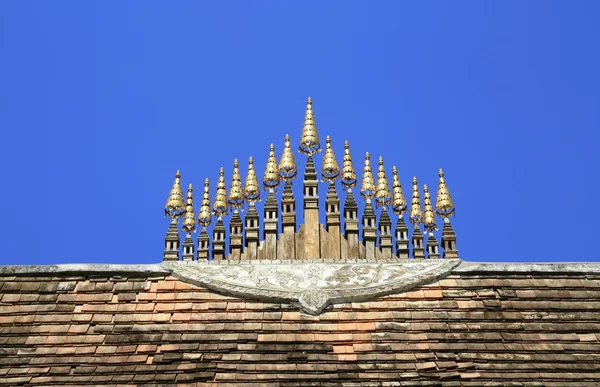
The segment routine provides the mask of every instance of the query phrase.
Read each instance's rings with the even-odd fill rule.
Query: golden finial
[[[278,186],[280,182],[278,171],[278,167],[274,148],[274,144],[270,144],[270,150],[269,155],[265,170],[263,181],[263,185],[265,190],[274,191]]]
[[[193,185],[189,183],[185,209],[185,214],[182,229],[189,233],[196,231],[195,220],[194,206],[193,197]]]
[[[322,171],[322,179],[330,183],[334,183],[340,174],[340,169],[331,145],[331,140],[330,136],[326,136],[326,149],[323,162]]]
[[[377,185],[377,189],[375,197],[376,203],[377,206],[385,208],[389,205],[391,200],[391,196],[388,182],[384,166],[383,158],[380,155],[378,164],[379,164],[378,170]]]
[[[165,216],[169,216],[174,220],[182,216],[185,210],[183,197],[183,193],[181,188],[180,181],[181,175],[179,169],[176,173],[175,180],[171,190],[167,201],[165,207]]]
[[[204,189],[202,201],[198,217],[198,224],[203,227],[207,227],[211,224],[212,216],[210,210],[210,198],[209,187],[210,183],[208,178],[205,178]]]
[[[228,214],[227,195],[226,185],[224,175],[224,169],[222,166],[220,169],[220,174],[217,186],[216,194],[213,206],[213,214],[219,217],[221,217]]]
[[[429,231],[432,232],[438,229],[436,224],[434,211],[429,190],[427,185],[424,185],[424,218],[423,222],[424,224],[424,228]]]
[[[252,155],[249,159],[247,175],[244,188],[244,196],[245,200],[249,202],[253,206],[255,202],[260,201],[260,192],[257,177],[254,168],[253,158]]]
[[[455,208],[451,197],[450,192],[446,185],[444,177],[444,173],[442,169],[439,169],[439,184],[437,193],[436,208],[436,212],[439,216],[443,218],[447,218],[455,213]]]
[[[362,184],[361,185],[361,195],[368,203],[375,195],[375,188],[373,175],[371,166],[370,161],[370,155],[368,151],[365,156]]]
[[[401,184],[399,180],[397,168],[393,165],[393,197],[392,208],[395,214],[401,217],[407,208],[407,203],[402,190]]]
[[[228,200],[230,207],[236,211],[241,208],[243,208],[244,200],[241,178],[239,171],[239,164],[237,159],[234,159],[234,168],[232,176],[232,182],[230,188]]]
[[[297,172],[294,156],[290,144],[290,136],[286,133],[285,140],[284,150],[280,160],[279,169],[279,175],[281,179],[287,182],[291,180],[296,176]]]
[[[304,126],[302,132],[299,148],[300,152],[306,155],[313,155],[321,151],[319,138],[315,121],[314,114],[312,107],[312,101],[311,97],[308,97],[307,105],[305,115]]]
[[[356,186],[357,182],[356,171],[355,171],[350,152],[349,145],[348,141],[345,141],[344,147],[344,151],[343,166],[341,174],[341,182],[342,186],[346,189],[350,189],[355,186]]]
[[[410,214],[410,221],[415,227],[422,222],[423,216],[420,203],[420,196],[418,188],[418,182],[416,176],[413,179],[413,188],[411,205]]]

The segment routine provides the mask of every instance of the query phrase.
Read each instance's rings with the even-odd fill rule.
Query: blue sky
[[[437,169],[443,167],[458,211],[453,221],[461,257],[472,261],[552,261],[599,260],[595,246],[598,236],[594,203],[598,200],[600,104],[600,3],[596,1],[507,1],[369,2],[347,1],[125,2],[5,1],[0,3],[0,125],[4,137],[0,161],[4,183],[0,192],[2,264],[109,263],[152,263],[161,261],[168,221],[163,216],[163,207],[177,168],[182,171],[184,185],[195,183],[197,195],[206,176],[215,184],[220,166],[225,166],[229,183],[233,159],[254,157],[261,178],[271,141],[275,143],[279,157],[286,132],[297,148],[307,96],[312,96],[321,140],[329,133],[338,157],[343,153],[343,140],[349,140],[357,166],[366,151],[385,158],[388,174],[396,164],[407,196],[413,175],[422,183],[437,186]],[[295,154],[302,172],[306,157]],[[294,185],[300,200],[301,178]],[[326,189],[324,182],[320,187],[322,200]]]

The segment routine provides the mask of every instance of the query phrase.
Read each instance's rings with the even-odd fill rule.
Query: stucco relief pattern
[[[209,288],[218,292],[242,297],[291,302],[299,305],[303,311],[312,314],[320,314],[329,304],[366,300],[383,295],[405,291],[422,284],[434,281],[449,274],[451,270],[460,264],[460,260],[400,261],[385,263],[330,263],[320,262],[284,263],[257,261],[230,261],[226,263],[206,262],[166,262],[162,265],[172,270],[172,274],[181,280]]]

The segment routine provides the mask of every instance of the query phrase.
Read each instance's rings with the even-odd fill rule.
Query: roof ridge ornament
[[[224,167],[220,167],[219,178],[217,186],[216,194],[213,206],[213,214],[220,219],[224,216],[228,214],[227,196],[226,185],[224,175]]]
[[[171,217],[173,223],[176,223],[177,219],[181,217],[184,213],[185,209],[183,197],[183,193],[180,184],[181,174],[179,170],[177,170],[174,182],[165,206],[165,216]]]
[[[239,170],[239,164],[238,159],[234,159],[234,167],[232,176],[232,180],[229,193],[228,202],[229,206],[237,213],[239,209],[243,209],[244,201],[241,178]]]
[[[396,166],[393,166],[392,170],[393,176],[392,188],[393,192],[392,210],[400,217],[402,217],[407,208],[407,203],[403,193],[401,184],[398,176],[398,172]]]
[[[341,183],[345,190],[350,190],[357,185],[357,178],[350,151],[348,141],[345,141],[344,146],[344,150],[343,165],[341,173]]]
[[[188,191],[187,196],[185,210],[185,215],[182,228],[188,233],[196,232],[196,227],[194,206],[193,197],[193,185],[190,183],[188,187]]]
[[[278,168],[280,178],[286,182],[290,181],[297,176],[297,169],[293,153],[291,149],[290,140],[289,134],[286,134],[285,139],[284,148],[282,156],[280,160],[279,169]]]
[[[390,203],[391,197],[389,186],[385,170],[384,165],[383,157],[380,156],[378,162],[377,189],[375,197],[376,205],[377,207],[381,207],[385,210]]]
[[[423,188],[424,192],[424,221],[423,219],[424,228],[431,233],[434,231],[438,230],[437,223],[436,225],[435,215],[432,203],[431,197],[428,186],[426,184]]]
[[[413,177],[413,185],[411,205],[410,214],[410,221],[414,227],[418,227],[419,223],[421,223],[423,219],[423,216],[420,201],[420,196],[418,188],[418,181],[416,177]]]
[[[306,110],[305,113],[304,125],[302,131],[299,148],[299,152],[303,153],[304,155],[311,156],[321,151],[320,142],[318,134],[315,120],[314,113],[312,106],[312,98],[308,97]]]
[[[275,151],[274,144],[270,144],[270,148],[268,160],[265,169],[263,180],[263,186],[265,191],[274,192],[280,183],[280,178],[278,172],[278,166]]]
[[[332,185],[340,175],[340,169],[333,150],[331,144],[331,140],[330,136],[326,136],[326,149],[323,161],[322,170],[322,177],[323,181],[327,181]]]
[[[254,168],[254,164],[253,157],[250,155],[248,163],[248,170],[243,193],[245,200],[249,202],[250,206],[254,206],[255,202],[260,201],[260,191],[256,174]]]
[[[212,216],[210,209],[210,183],[208,178],[206,178],[205,181],[202,201],[197,220],[198,224],[203,227],[207,227],[211,224]]]
[[[455,209],[451,195],[444,178],[444,173],[441,168],[439,171],[439,182],[436,201],[436,213],[441,217],[445,219],[455,214]]]
[[[364,166],[363,171],[363,175],[360,194],[365,200],[365,202],[370,203],[372,198],[375,196],[375,188],[373,175],[370,160],[370,156],[369,152],[366,152]]]

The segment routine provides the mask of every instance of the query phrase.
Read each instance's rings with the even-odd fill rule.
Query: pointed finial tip
[[[253,164],[253,158],[251,155],[249,158],[249,164]]]
[[[309,95],[307,102],[310,104],[312,103],[312,99]]]
[[[344,146],[347,150],[349,147],[349,142],[346,140],[344,143]]]
[[[423,187],[424,192],[428,192],[429,190],[427,185],[425,183]]]
[[[274,145],[272,142],[270,145],[270,150],[274,150]]]
[[[370,153],[368,152],[366,152],[365,157],[366,159],[370,159]]]
[[[234,166],[235,168],[239,167],[239,164],[238,159],[234,159]]]
[[[379,164],[382,165],[383,163],[383,158],[381,155],[379,158]]]
[[[442,169],[440,167],[439,172],[439,176],[442,177],[444,176],[444,173]]]
[[[220,173],[219,171],[220,175],[224,175],[224,167],[220,167]]]
[[[193,190],[193,185],[190,183],[188,187],[188,191],[189,189],[190,191]]]
[[[329,143],[331,142],[331,138],[328,134],[326,137],[326,142]]]
[[[417,182],[417,178],[418,177],[414,176],[412,181],[413,181],[414,184],[418,183]]]
[[[289,134],[286,134],[285,137],[285,141],[290,141],[290,137]]]
[[[208,186],[209,184],[209,178],[205,178],[205,183],[204,181],[205,186]]]
[[[392,172],[395,174],[397,174],[397,167],[395,166],[392,167]]]
[[[180,170],[177,170],[176,174],[176,178],[180,178],[181,176]]]

